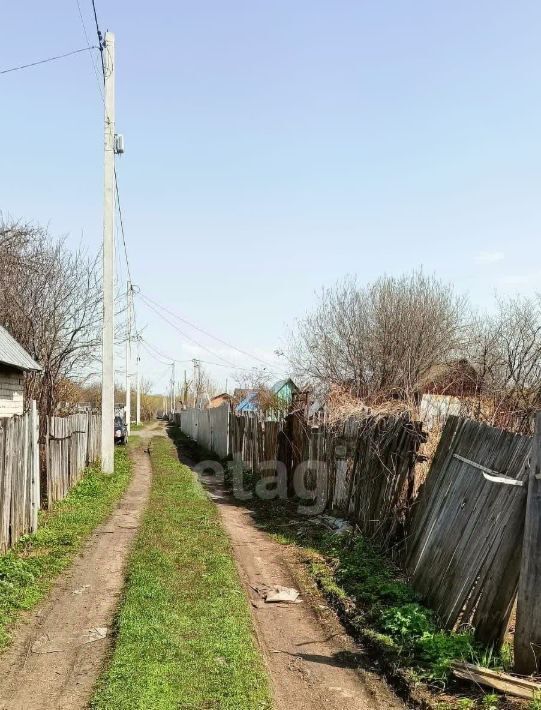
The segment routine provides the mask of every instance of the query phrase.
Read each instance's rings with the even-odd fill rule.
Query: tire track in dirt
[[[81,553],[66,572],[59,577],[45,601],[15,628],[12,643],[0,657],[0,709],[9,710],[80,710],[86,706],[112,644],[110,636],[101,639],[101,629],[110,628],[123,586],[126,561],[137,532],[150,490],[151,472],[149,457],[140,445],[133,449],[131,454],[134,466],[133,478],[117,507],[107,521],[95,529]],[[142,440],[162,432],[142,430]]]
[[[219,509],[226,530],[230,536],[239,573],[252,607],[252,613],[258,641],[266,662],[271,680],[276,710],[396,710],[405,708],[403,703],[380,677],[359,667],[362,650],[353,643],[334,614],[327,606],[317,590],[303,588],[302,574],[288,548],[275,541],[265,532],[257,528],[249,510],[237,503],[212,476],[202,476],[200,479]],[[303,602],[299,604],[264,604],[254,588],[276,584],[299,589]]]

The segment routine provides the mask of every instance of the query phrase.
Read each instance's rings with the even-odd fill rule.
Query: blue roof
[[[257,400],[257,391],[251,391],[240,401],[236,408],[236,412],[243,412],[256,411],[258,403]]]

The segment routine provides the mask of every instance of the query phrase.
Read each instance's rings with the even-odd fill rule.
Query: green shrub
[[[396,606],[386,609],[381,613],[380,620],[380,625],[383,630],[395,637],[405,640],[411,640],[419,638],[433,631],[434,625],[431,612],[417,603],[409,603],[400,606]]]

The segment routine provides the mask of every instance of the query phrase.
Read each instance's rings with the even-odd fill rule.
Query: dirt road
[[[0,656],[0,707],[7,710],[80,710],[86,706],[110,646],[109,635],[102,638],[105,629],[109,632],[124,580],[124,566],[149,493],[151,474],[149,458],[142,447],[134,451],[134,477],[117,508],[107,521],[95,530],[82,552],[71,567],[58,579],[46,601],[16,629],[12,645]],[[143,432],[144,439],[150,432]]]
[[[256,527],[249,510],[238,505],[211,476],[203,476],[202,482],[220,510],[224,525],[231,538],[238,569],[248,595],[251,601],[257,637],[265,658],[272,682],[276,710],[394,710],[405,706],[378,676],[359,669],[359,648],[354,645],[316,590],[303,587],[302,574],[296,561],[288,548],[276,542],[267,534]],[[276,584],[300,589],[303,602],[299,604],[268,604],[263,602],[254,588]]]

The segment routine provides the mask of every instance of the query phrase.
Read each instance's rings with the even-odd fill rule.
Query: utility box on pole
[[[115,61],[115,42],[113,33],[106,32],[103,47],[105,123],[104,138],[104,217],[103,240],[103,319],[102,342],[102,399],[101,412],[102,416],[101,457],[102,471],[111,475],[114,470],[114,222],[115,200],[115,87],[114,79]]]

